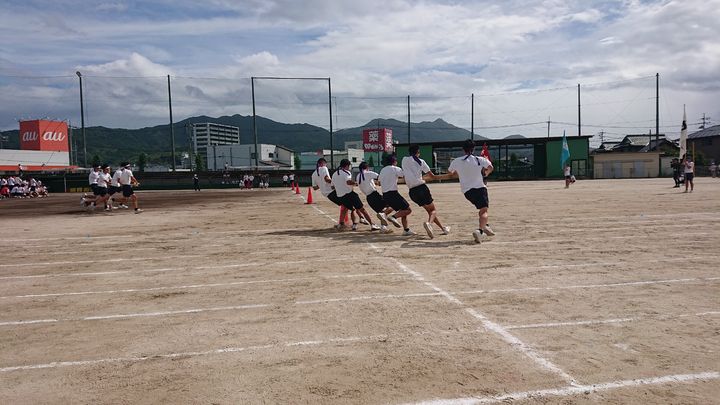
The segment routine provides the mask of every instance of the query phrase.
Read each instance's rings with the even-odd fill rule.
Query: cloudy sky
[[[80,124],[77,70],[83,73],[86,106],[86,124],[130,128],[167,123],[167,74],[171,77],[175,121],[194,115],[251,114],[250,76],[332,77],[334,128],[362,125],[374,117],[407,119],[407,95],[411,96],[412,122],[442,119],[464,128],[471,129],[471,94],[475,93],[474,124],[476,132],[493,138],[513,134],[545,137],[549,118],[553,135],[577,134],[577,83],[581,84],[583,135],[604,133],[608,140],[626,133],[646,133],[655,126],[655,73],[660,73],[661,131],[677,137],[685,103],[691,130],[704,112],[720,123],[720,0],[646,1],[547,1],[281,0],[156,0],[150,1],[4,0],[0,17],[0,129],[15,129],[18,119],[34,117],[62,118]],[[328,128],[327,82],[256,81],[257,114],[285,122],[307,122]]]

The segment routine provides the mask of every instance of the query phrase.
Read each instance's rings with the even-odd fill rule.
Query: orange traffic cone
[[[296,182],[295,184],[295,194],[299,195],[300,194],[301,194],[299,187],[299,186]]]
[[[308,190],[308,194],[306,202],[306,204],[313,204],[312,189],[312,187],[309,187]]]

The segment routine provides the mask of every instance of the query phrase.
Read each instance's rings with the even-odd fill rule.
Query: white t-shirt
[[[312,177],[312,185],[318,187],[322,195],[326,197],[333,191],[331,184],[325,181],[325,176],[330,177],[330,175],[327,167],[323,166],[314,171]]]
[[[97,185],[100,187],[107,188],[112,179],[109,173],[100,173],[97,180]]]
[[[459,178],[461,191],[464,193],[471,189],[478,188],[485,188],[482,171],[483,169],[491,166],[491,162],[487,158],[470,155],[456,158],[452,161],[448,169],[448,172],[457,173]]]
[[[377,190],[373,181],[379,177],[378,173],[371,171],[364,171],[364,180],[361,179],[361,174],[357,174],[356,181],[358,184],[360,189],[365,195],[369,195],[377,191]]]
[[[125,169],[121,174],[119,181],[121,185],[131,185],[131,180],[133,176],[133,172],[129,169]]]
[[[294,174],[290,174],[289,176],[289,180],[292,181],[294,181],[294,176],[295,178]]]
[[[111,186],[115,187],[119,187],[120,185],[119,180],[122,174],[123,170],[119,169],[114,172],[114,173],[111,180]]]
[[[382,188],[383,193],[390,191],[397,191],[398,189],[397,179],[404,176],[404,171],[399,167],[390,165],[386,166],[380,171],[378,179]]]
[[[693,173],[694,171],[694,162],[690,161],[686,161],[685,164],[684,169],[684,173]]]
[[[418,164],[411,156],[407,156],[402,159],[402,168],[404,175],[406,184],[411,188],[424,184],[426,183],[422,178],[423,173],[427,173],[431,171],[431,170],[427,164],[423,159],[419,159],[421,164]]]
[[[566,176],[570,176],[571,174],[571,170],[569,166],[568,166],[566,167],[565,167],[564,171],[564,175]]]
[[[289,176],[285,175],[283,177],[283,182],[287,182],[288,181],[288,177]]]
[[[91,170],[88,180],[90,185],[95,184],[97,184],[98,179],[100,175],[100,172],[92,171]]]
[[[335,172],[332,177],[332,184],[335,189],[337,197],[341,197],[351,192],[353,187],[349,185],[346,182],[352,180],[352,176],[350,172],[340,169]]]

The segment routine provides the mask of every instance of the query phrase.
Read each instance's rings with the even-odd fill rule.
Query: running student
[[[409,188],[409,195],[411,200],[426,210],[428,217],[428,221],[423,224],[428,236],[432,239],[435,236],[431,225],[434,223],[440,228],[443,235],[448,235],[450,228],[443,226],[438,217],[431,193],[426,184],[423,176],[433,179],[436,177],[424,160],[419,157],[419,145],[411,145],[409,148],[409,156],[404,157],[402,161],[402,170],[404,174],[405,181]]]
[[[119,167],[113,174],[111,180],[111,184],[108,193],[112,198],[110,199],[114,202],[118,204],[118,208],[122,208],[126,209],[129,208],[125,203],[127,199],[121,196],[122,192],[122,188],[119,182],[121,176],[123,171],[124,171],[124,167]]]
[[[89,185],[93,193],[93,197],[89,198],[85,193],[81,199],[81,206],[85,207],[89,207],[91,210],[95,210],[95,203],[98,196],[98,192],[97,187],[98,179],[100,175],[100,165],[93,165],[93,168],[88,177]]]
[[[112,177],[110,174],[110,167],[106,164],[101,166],[101,171],[98,177],[97,182],[97,186],[98,196],[95,203],[98,204],[103,203],[105,207],[105,211],[111,211],[111,205],[108,201],[110,197],[108,191],[111,181]]]
[[[485,236],[491,236],[496,235],[488,225],[488,215],[489,201],[487,189],[484,178],[492,173],[494,169],[491,162],[487,159],[473,154],[475,146],[474,141],[470,140],[466,140],[463,146],[465,156],[454,159],[449,166],[447,175],[436,177],[443,178],[459,177],[460,187],[462,192],[467,200],[471,202],[478,209],[479,221],[479,228],[473,232],[473,237],[476,243],[480,243]]]
[[[143,211],[138,208],[138,201],[137,196],[134,192],[133,187],[139,185],[139,183],[133,174],[130,168],[130,164],[126,162],[123,165],[124,169],[121,174],[119,182],[121,185],[123,196],[131,201],[133,205],[135,213],[140,213]]]
[[[377,213],[377,217],[381,222],[383,231],[388,232],[390,231],[387,229],[388,221],[392,222],[395,227],[401,227],[400,223],[394,217],[388,217],[393,211],[393,209],[389,207],[375,187],[375,181],[379,176],[376,172],[368,171],[368,162],[362,162],[359,166],[359,173],[356,178],[356,182],[362,192],[366,195],[366,199],[371,208]]]
[[[336,229],[343,229],[345,226],[345,219],[348,210],[342,204],[331,184],[332,180],[328,168],[326,167],[327,161],[323,158],[319,158],[316,164],[316,169],[311,177],[312,181],[312,186],[314,190],[320,190],[321,194],[340,207],[340,218],[339,223],[335,225]],[[353,223],[357,222],[355,212],[351,212],[351,218]]]
[[[377,230],[382,229],[377,225],[372,223],[372,219],[367,211],[364,207],[357,193],[354,192],[353,187],[357,183],[352,180],[351,167],[351,162],[347,159],[342,159],[339,167],[332,177],[332,184],[335,189],[337,196],[340,200],[343,206],[352,212],[357,210],[361,218],[364,218],[371,226],[371,230]],[[352,228],[353,231],[357,230],[357,223],[353,223]],[[345,217],[341,216],[341,221]]]
[[[388,165],[381,170],[378,177],[383,193],[382,197],[387,205],[396,211],[394,215],[388,216],[388,220],[395,223],[398,217],[401,220],[404,231],[402,236],[411,236],[416,234],[408,227],[407,216],[412,212],[408,203],[398,192],[398,179],[404,177],[403,170],[397,164],[397,160],[396,156],[392,155],[388,159]]]

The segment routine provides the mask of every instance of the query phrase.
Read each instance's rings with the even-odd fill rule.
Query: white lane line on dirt
[[[199,269],[214,269],[239,268],[256,266],[263,267],[275,265],[297,264],[309,262],[328,261],[332,261],[345,260],[340,258],[316,258],[314,259],[287,261],[253,262],[238,264],[207,266],[201,266],[190,268],[185,267],[171,268],[144,269],[138,270],[124,270],[97,272],[61,273],[49,273],[32,275],[1,276],[0,280],[45,278],[56,277],[76,277],[87,276],[108,275],[152,273],[189,271]],[[202,272],[188,273],[192,275],[203,274]]]
[[[531,244],[554,243],[572,242],[574,238],[564,237],[556,237],[558,238],[536,239],[528,239],[509,241],[494,241],[492,245],[515,244],[520,244],[524,245]],[[611,239],[616,240],[632,239],[636,240],[645,235],[632,235],[610,236],[605,235],[600,237],[584,237],[583,240],[591,241],[596,240],[606,241]],[[707,235],[717,236],[717,233],[703,232],[701,233],[695,233],[683,234],[683,236],[709,236]],[[627,229],[630,230],[634,229],[637,230],[637,228],[618,228],[616,229],[607,229],[607,231],[623,230]],[[689,243],[694,243],[698,241],[689,241]],[[687,225],[683,225],[683,227],[687,227]],[[588,230],[582,230],[586,232]]]
[[[498,270],[513,270],[511,271],[522,270],[548,269],[567,268],[592,267],[602,267],[618,265],[627,265],[628,261],[610,261],[606,262],[575,263],[567,264],[542,265],[536,266],[498,266],[487,268],[488,267],[466,268],[460,268],[452,270],[444,270],[440,272],[465,272],[469,271]],[[684,261],[691,262],[705,260],[720,260],[720,256],[695,256],[693,257],[688,257],[644,260],[633,260],[632,264],[646,264]],[[417,257],[451,257],[456,255],[448,254],[442,255],[422,255]],[[460,255],[455,256],[460,258]]]
[[[417,280],[438,293],[451,302],[463,308],[469,314],[481,322],[485,329],[493,332],[498,335],[507,343],[531,359],[538,365],[544,369],[557,375],[567,382],[572,385],[578,384],[574,378],[552,362],[538,354],[534,349],[527,345],[500,325],[490,320],[486,316],[472,308],[467,306],[452,294],[442,289],[424,278],[422,274],[412,269],[397,259],[391,258],[398,266],[402,270],[413,276]],[[370,247],[377,252],[381,252],[380,248],[369,242]]]
[[[505,325],[504,327],[509,330],[522,329],[545,328],[549,328],[571,326],[581,326],[590,325],[609,324],[630,322],[657,319],[663,320],[679,318],[711,316],[720,315],[720,311],[710,311],[691,314],[667,315],[653,316],[642,316],[623,318],[574,321],[565,322],[543,323],[519,325]]]
[[[0,296],[0,299],[13,299],[36,298],[89,295],[112,294],[176,290],[227,287],[243,285],[279,283],[291,283],[305,281],[350,278],[375,278],[387,276],[406,275],[402,272],[390,272],[388,273],[365,273],[341,275],[330,275],[310,277],[304,277],[277,279],[250,280],[220,283],[197,284],[144,288],[136,288],[109,290],[66,292],[4,296]]]
[[[658,377],[624,380],[603,383],[569,386],[557,388],[510,393],[496,396],[454,398],[450,399],[437,399],[413,403],[415,405],[464,405],[487,404],[527,400],[536,400],[547,397],[565,397],[624,388],[659,385],[687,383],[720,379],[720,372],[709,371],[704,373],[670,375]]]
[[[0,267],[6,268],[7,267],[23,267],[40,266],[53,265],[76,264],[88,264],[92,263],[103,264],[113,262],[137,261],[185,258],[198,257],[202,257],[202,255],[174,255],[170,256],[140,257],[116,258],[112,259],[90,260],[67,261],[45,262],[11,264],[0,264]]]
[[[644,285],[663,284],[688,283],[710,281],[719,281],[720,277],[713,277],[711,278],[695,278],[673,279],[638,281],[601,284],[573,285],[564,286],[544,287],[511,288],[505,289],[477,290],[464,291],[456,292],[455,294],[467,295],[493,293],[509,293],[520,292],[547,291],[571,289],[587,289],[606,288],[632,286]]]
[[[292,342],[241,347],[231,347],[202,351],[182,352],[159,354],[147,356],[107,358],[89,360],[67,361],[59,361],[41,364],[14,366],[0,368],[0,372],[4,373],[21,371],[67,367],[88,366],[109,363],[134,363],[152,360],[184,358],[262,350],[297,347],[352,343],[359,342],[373,342],[386,340],[388,336],[382,335],[376,335],[374,336],[365,336],[338,338],[323,340]]]
[[[346,302],[368,300],[396,299],[422,297],[433,297],[443,295],[436,291],[435,293],[419,293],[397,294],[375,295],[361,296],[338,298],[299,301],[295,302],[295,305],[304,305],[328,303],[339,302]]]
[[[122,319],[148,317],[155,317],[212,312],[248,309],[263,308],[269,307],[269,304],[250,304],[246,305],[188,309],[182,310],[123,314],[102,315],[82,317],[72,318],[46,319],[41,320],[13,321],[0,322],[0,326],[25,325],[43,323],[54,323],[78,321],[88,321],[103,320]]]

